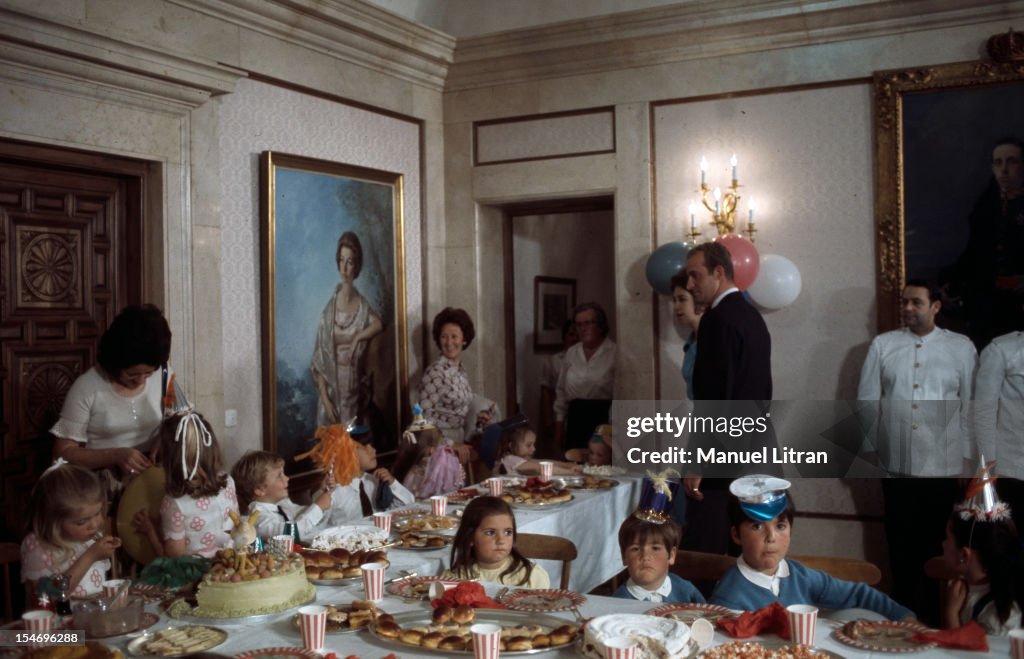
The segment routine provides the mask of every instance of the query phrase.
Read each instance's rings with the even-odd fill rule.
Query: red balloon
[[[734,271],[734,283],[739,290],[746,290],[755,280],[759,272],[760,260],[758,253],[753,243],[745,237],[735,234],[728,234],[723,236],[716,237],[714,240],[721,243],[729,252],[732,259]]]

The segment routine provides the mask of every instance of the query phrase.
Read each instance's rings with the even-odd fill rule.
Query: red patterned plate
[[[719,619],[738,615],[735,611],[719,605],[699,603],[670,603],[645,611],[647,615],[672,618],[688,624],[697,619],[702,618],[712,623],[716,623]]]
[[[438,576],[430,576],[426,577],[413,577],[393,582],[387,586],[387,590],[390,594],[409,599],[415,598],[425,600],[430,598],[429,590],[432,583],[436,582],[440,582],[454,586],[459,581],[444,579]]]
[[[585,597],[581,594],[566,590],[554,589],[544,590],[518,590],[505,595],[500,601],[510,609],[522,611],[535,612],[557,611],[572,610],[586,601]]]
[[[845,644],[856,648],[872,652],[897,653],[908,653],[924,651],[937,647],[937,643],[933,642],[924,643],[912,640],[915,633],[929,631],[923,624],[898,621],[882,621],[856,620],[839,627],[833,632],[836,639]]]
[[[302,658],[319,659],[321,655],[310,650],[294,647],[276,647],[254,650],[245,652],[235,655],[236,659],[283,659]]]

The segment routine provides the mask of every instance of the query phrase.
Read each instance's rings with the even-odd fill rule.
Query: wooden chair
[[[707,581],[714,582],[720,579],[736,562],[736,558],[732,556],[687,550],[679,550],[674,565],[670,568],[674,574],[691,581]]]
[[[516,547],[523,556],[530,559],[553,560],[562,561],[560,584],[560,589],[568,589],[571,572],[571,564],[578,554],[575,544],[570,540],[559,537],[540,534],[524,533],[517,533]]]
[[[11,570],[12,566],[20,561],[20,548],[18,544],[13,542],[0,542],[0,567],[2,567],[3,581],[3,616],[0,620],[0,622],[5,622],[13,620],[15,614],[13,600],[13,593],[15,586],[12,576]]]
[[[826,556],[791,556],[790,558],[812,569],[826,573],[837,578],[849,581],[865,583],[870,586],[876,586],[881,580],[881,571],[877,566],[868,561],[850,558]]]

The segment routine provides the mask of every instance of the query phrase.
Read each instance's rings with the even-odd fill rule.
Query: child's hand
[[[321,510],[326,511],[331,507],[332,497],[332,492],[333,488],[327,488],[325,487],[316,498],[314,502]]]
[[[117,463],[123,474],[130,476],[140,473],[152,465],[148,457],[134,448],[119,448],[113,450],[117,451]]]
[[[93,562],[100,560],[111,558],[115,553],[117,548],[121,546],[121,539],[111,536],[104,536],[98,540],[85,552],[91,556]]]
[[[395,480],[394,476],[385,468],[378,468],[372,474],[379,480],[387,484],[392,484]]]
[[[138,510],[133,519],[133,525],[138,532],[148,535],[151,533],[156,531],[151,519],[145,510]]]
[[[968,591],[968,587],[965,580],[957,578],[947,583],[946,596],[943,607],[943,620],[947,628],[955,628],[960,626],[959,612],[966,602]]]

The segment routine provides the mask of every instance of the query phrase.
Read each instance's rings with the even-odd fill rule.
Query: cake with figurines
[[[605,642],[613,638],[627,637],[635,641],[638,645],[636,657],[640,659],[668,659],[687,656],[694,647],[690,646],[690,628],[683,622],[670,618],[636,614],[612,614],[595,618],[586,623],[580,648],[583,655],[595,659],[606,659],[606,647]]]

